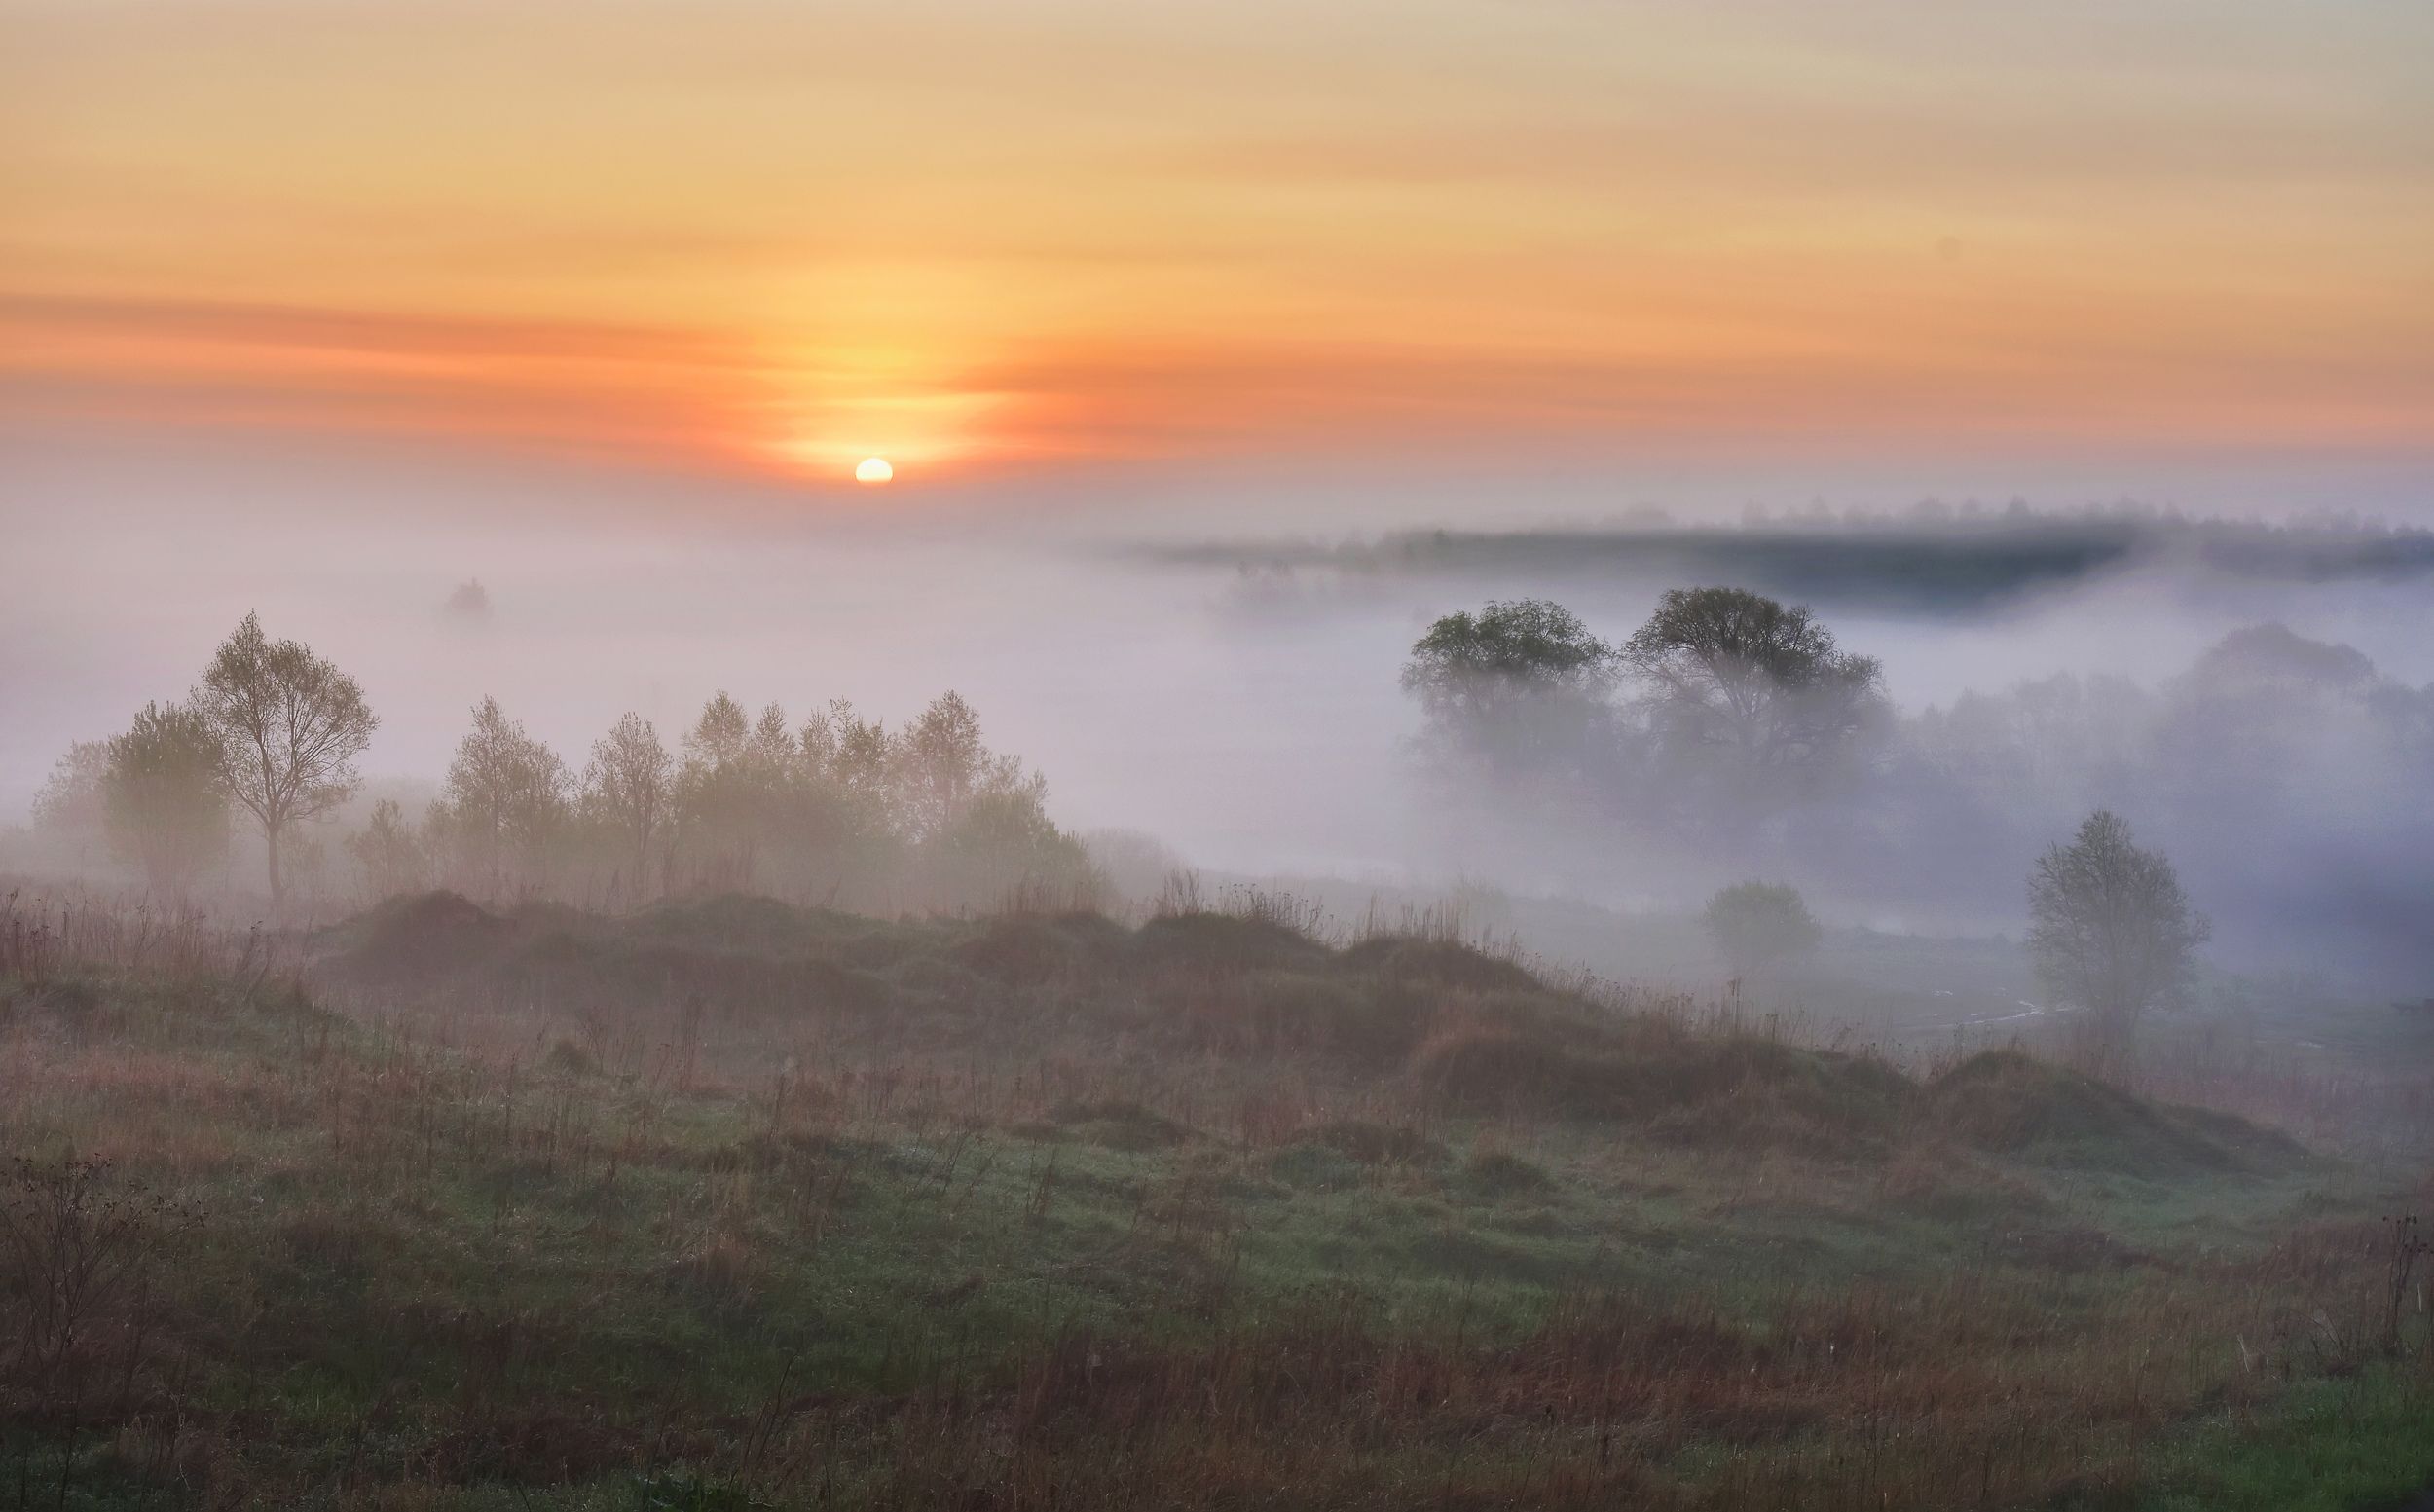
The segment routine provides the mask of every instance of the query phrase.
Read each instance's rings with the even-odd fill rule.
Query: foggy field
[[[38,1505],[213,1504],[617,1507],[1311,1505],[1910,1507],[1986,1506],[2369,1507],[2434,1477],[2421,1272],[2388,1219],[2434,1197],[2386,1142],[2336,1156],[2225,1114],[2154,1103],[2008,1049],[1910,1061],[1804,1046],[1721,1006],[1544,976],[1437,934],[1313,941],[1290,901],[1237,894],[1233,911],[1165,911],[1133,928],[1081,914],[893,924],[729,896],[611,919],[536,906],[500,915],[441,894],[399,900],[337,927],[270,938],[23,894],[0,922],[0,1132],[17,1151],[77,1151],[81,1166],[20,1165],[6,1197],[15,1243],[91,1273],[13,1359],[9,1477]],[[2420,1153],[2434,1097],[2422,1079],[2385,1088]],[[2218,1100],[2305,1091],[2256,1074],[2212,1085]]]
[[[755,525],[682,572],[603,535],[538,576],[457,580],[382,549],[352,590],[284,572],[248,584],[279,608],[188,645],[146,639],[219,610],[164,576],[153,629],[33,598],[147,690],[132,719],[81,724],[0,849],[0,1263],[8,1279],[0,1490],[29,1506],[1057,1507],[2379,1508],[2434,1479],[2426,1150],[2434,1147],[2429,723],[2419,532],[2007,513],[1608,534],[1381,537],[1318,550],[830,533],[817,543]],[[48,719],[134,684],[47,664],[31,683]],[[715,666],[789,688],[793,703],[666,691]]]
[[[2434,7],[2417,0],[1959,5],[1913,0],[0,0],[0,1512],[2434,1512]]]

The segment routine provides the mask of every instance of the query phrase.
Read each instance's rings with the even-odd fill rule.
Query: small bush
[[[1754,971],[1815,951],[1822,940],[1822,931],[1797,890],[1789,885],[1749,881],[1719,890],[1708,902],[1702,917],[1717,952],[1736,973]]]

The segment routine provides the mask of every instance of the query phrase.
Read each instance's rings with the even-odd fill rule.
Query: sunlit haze
[[[451,453],[506,450],[837,484],[867,455],[968,480],[1125,461],[1151,486],[1198,461],[1309,455],[1381,464],[1483,454],[1609,472],[1794,461],[1827,489],[1897,448],[1932,488],[1976,458],[2071,468],[2097,497],[2175,491],[2239,458],[2327,506],[2307,468],[2325,461],[2387,509],[2421,483],[2434,415],[2434,97],[2422,86],[2434,22],[2416,4],[1910,5],[1061,3],[1018,6],[531,3],[505,6],[10,0],[0,11],[1,359],[17,423],[118,436],[176,431],[399,440]]]

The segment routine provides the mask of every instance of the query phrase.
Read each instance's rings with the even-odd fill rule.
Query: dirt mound
[[[352,981],[400,984],[431,981],[493,962],[507,948],[517,933],[514,923],[454,892],[440,891],[389,900],[352,920],[320,933],[313,940],[323,970]]]

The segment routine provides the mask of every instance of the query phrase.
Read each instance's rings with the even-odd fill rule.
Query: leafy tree
[[[1748,881],[1721,889],[1709,899],[1702,919],[1719,955],[1737,974],[1754,971],[1814,952],[1822,940],[1822,930],[1797,890],[1791,885]]]
[[[459,854],[494,895],[504,890],[509,863],[515,860],[534,872],[543,867],[547,846],[566,818],[569,776],[562,758],[506,716],[495,698],[486,697],[473,711],[473,726],[460,744],[433,816],[435,828],[458,847]]]
[[[1736,804],[1761,806],[1805,793],[1856,752],[1889,713],[1876,658],[1841,651],[1832,634],[1808,611],[1737,588],[1707,587],[1665,592],[1653,616],[1621,647],[1621,661],[1642,689],[1641,703],[1657,740],[1682,770],[1731,779],[1731,790],[1719,795]]]
[[[2084,822],[2070,845],[2053,845],[2036,865],[2029,883],[2031,925],[2027,945],[2036,975],[2057,1001],[2091,1011],[2103,1035],[2116,1045],[2125,1045],[2144,1010],[2176,997],[2186,984],[2195,947],[2211,937],[2207,920],[2193,911],[2169,861],[2160,853],[2137,848],[2127,822],[2109,810],[2097,810]]]
[[[265,838],[269,885],[275,903],[284,898],[280,849],[293,825],[328,812],[351,793],[360,781],[353,765],[379,724],[356,682],[299,641],[269,641],[255,614],[249,613],[214,655],[194,697],[194,706],[210,725],[220,747],[223,782],[231,797],[253,816]]]
[[[129,730],[110,740],[100,789],[107,826],[114,849],[142,867],[148,887],[161,898],[179,899],[204,867],[226,856],[229,838],[229,803],[221,782],[221,749],[210,722],[193,708],[154,704],[138,712]]]
[[[631,711],[622,716],[604,738],[594,743],[583,780],[582,806],[588,816],[614,836],[631,868],[632,887],[645,887],[653,841],[663,840],[670,824],[674,793],[674,762],[651,722]]]
[[[1418,697],[1438,746],[1507,775],[1577,766],[1589,760],[1600,736],[1611,734],[1608,695],[1615,652],[1563,606],[1546,600],[1492,601],[1477,615],[1463,610],[1439,618],[1415,645],[1400,677],[1403,688]]]

